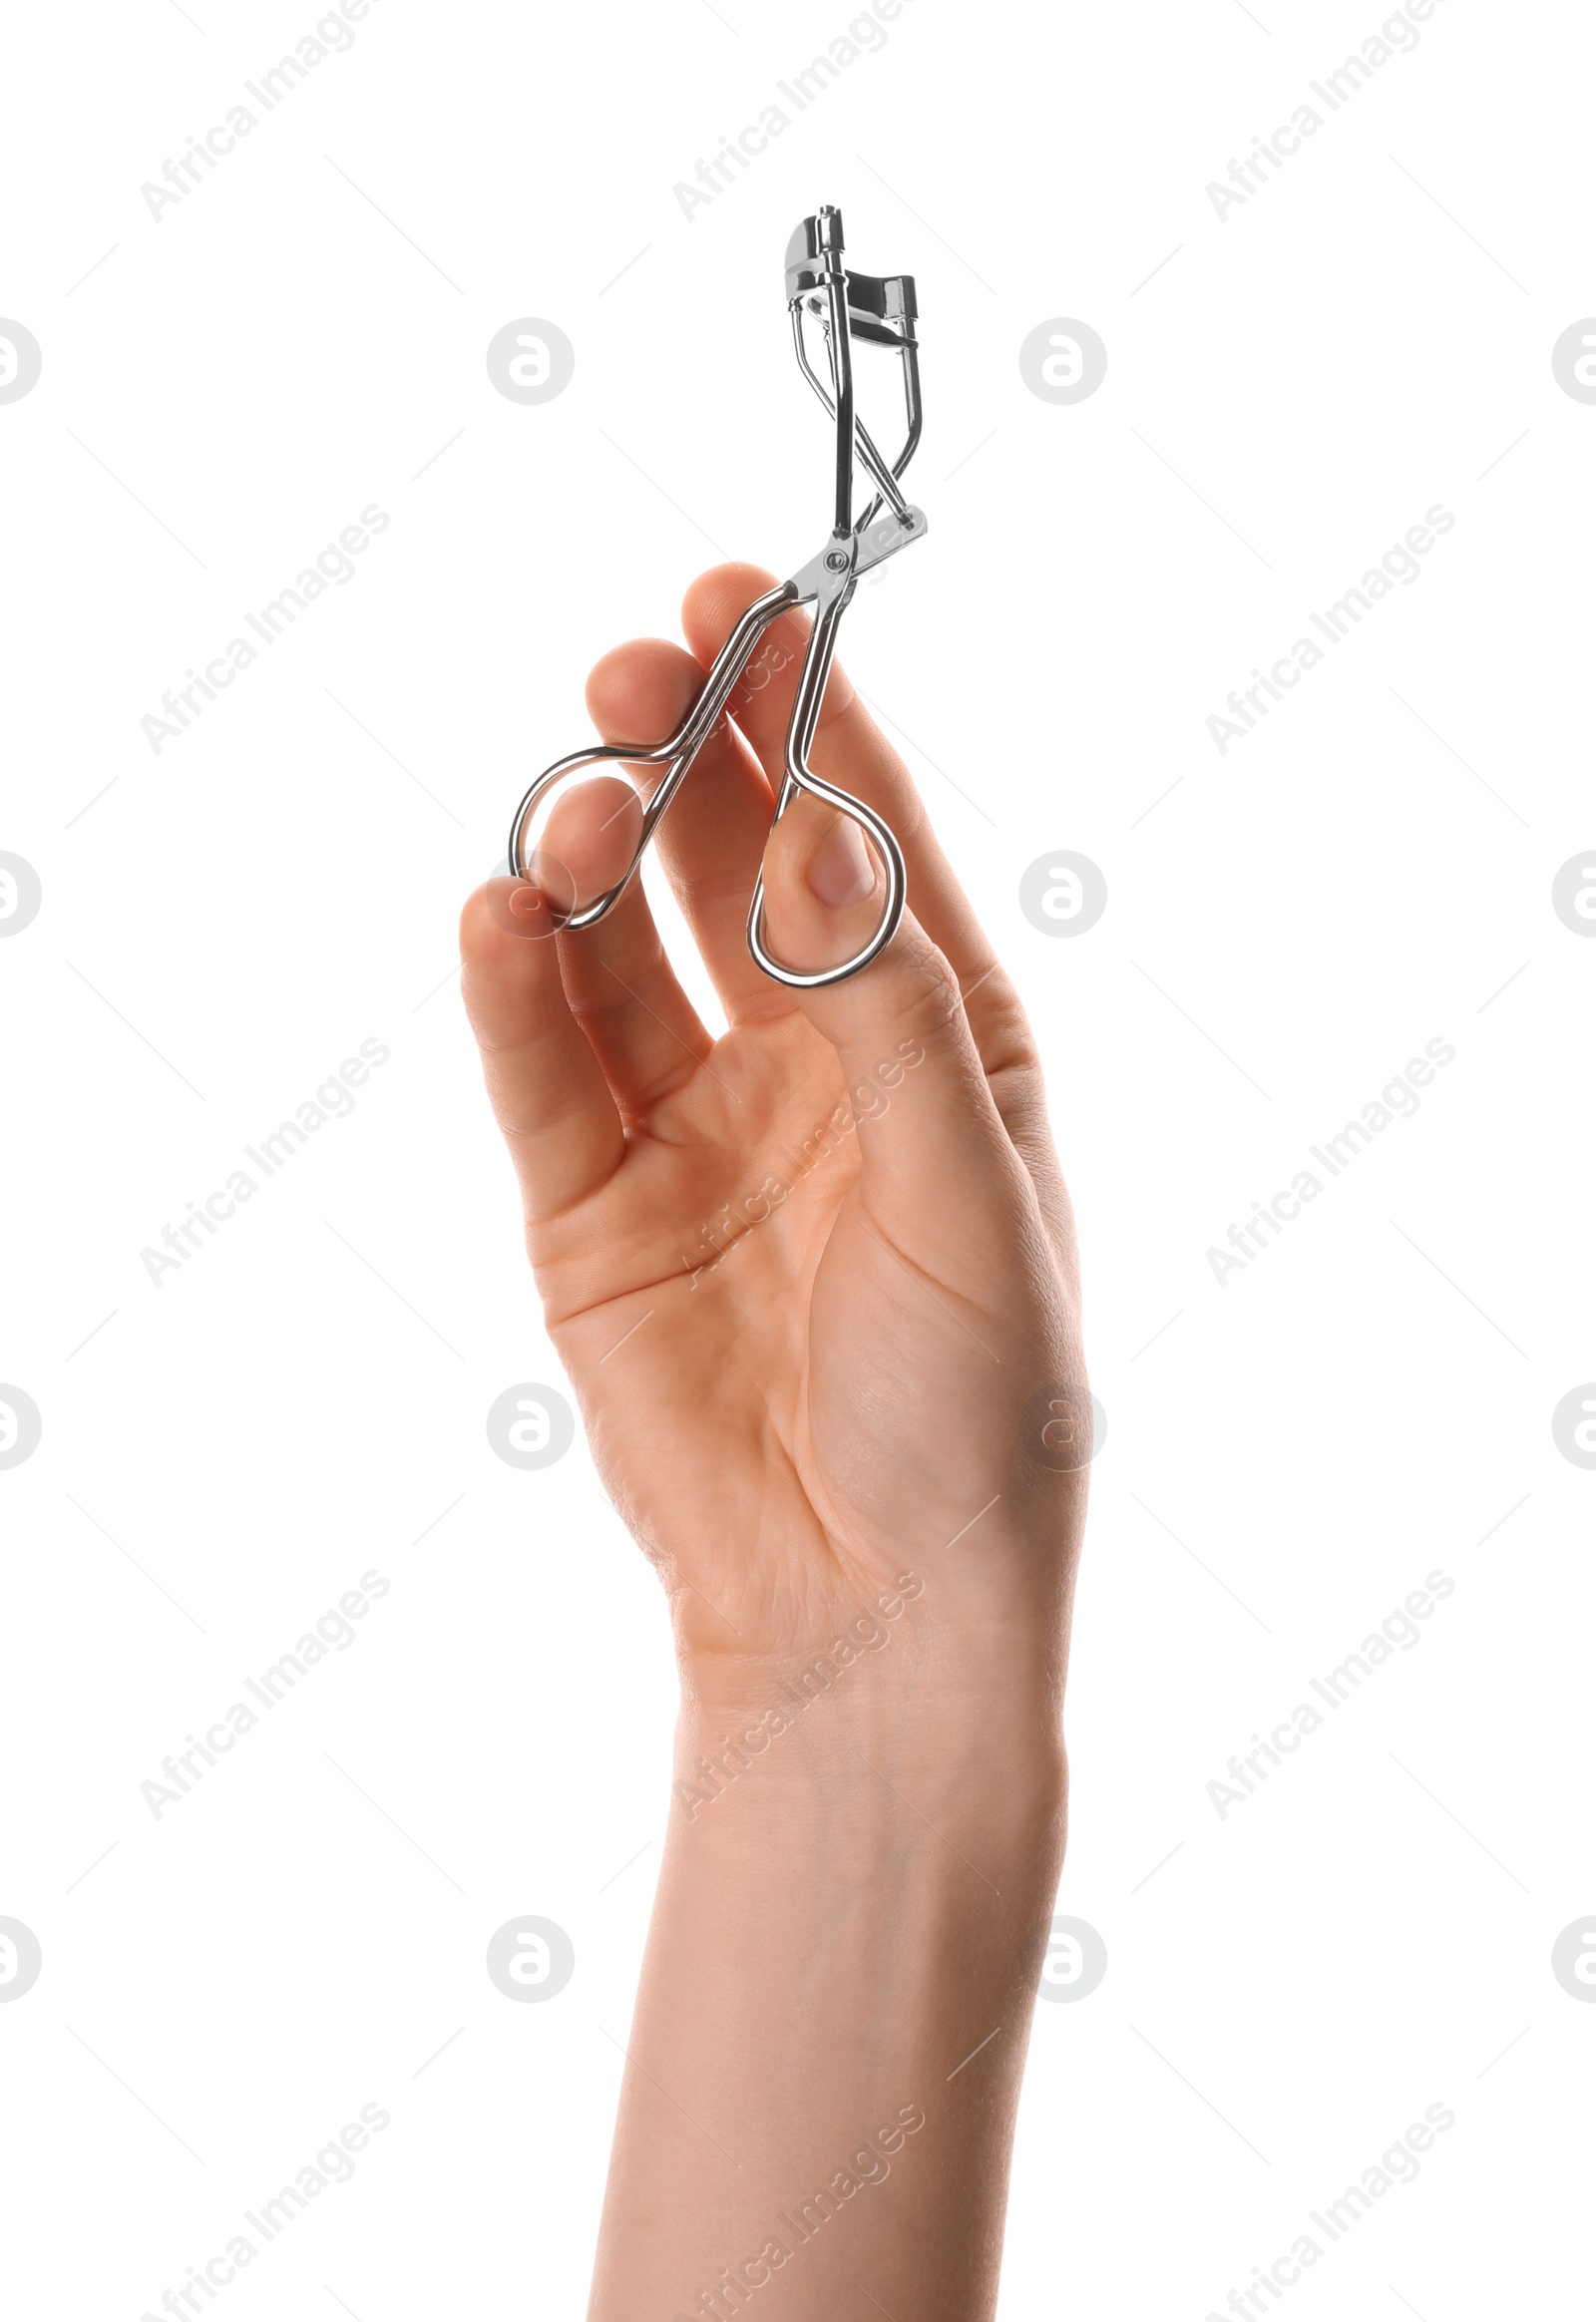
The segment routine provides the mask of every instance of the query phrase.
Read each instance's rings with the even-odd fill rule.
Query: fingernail
[[[824,905],[837,909],[862,902],[873,893],[877,877],[861,831],[850,816],[839,815],[811,858],[806,873],[806,881],[811,891]]]

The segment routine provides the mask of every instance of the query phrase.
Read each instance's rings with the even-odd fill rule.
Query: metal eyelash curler
[[[557,925],[574,932],[594,925],[611,910],[639,868],[644,851],[701,748],[715,729],[748,660],[769,622],[791,607],[813,602],[816,610],[786,736],[784,772],[771,827],[803,792],[852,816],[876,846],[886,873],[884,916],[871,939],[854,957],[833,968],[805,973],[782,966],[765,947],[763,871],[753,893],[747,924],[749,952],[764,973],[794,989],[832,985],[858,972],[875,960],[897,932],[904,906],[907,874],[901,849],[890,827],[866,803],[821,779],[807,764],[840,624],[860,578],[928,531],[927,517],[904,499],[898,484],[918,446],[922,423],[914,280],[907,275],[879,279],[845,268],[842,215],[825,205],[796,228],[786,251],[786,290],[798,363],[836,427],[835,518],[826,547],[797,573],[748,606],[718,654],[700,694],[674,735],[656,744],[595,745],[558,760],[534,781],[520,802],[511,829],[507,860],[517,877],[529,878],[528,830],[538,805],[561,780],[586,765],[617,761],[665,769],[644,809],[638,843],[623,876],[594,902],[563,913],[552,906]],[[899,351],[909,427],[902,451],[889,466],[855,412],[852,348],[855,340]],[[829,381],[814,368],[806,338],[805,315],[820,317]],[[875,494],[857,520],[853,512],[856,458],[870,478]]]

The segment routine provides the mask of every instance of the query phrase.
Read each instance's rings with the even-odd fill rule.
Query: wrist
[[[1050,1866],[1054,1883],[1061,1856],[1066,1793],[1066,1764],[1056,1691],[1042,1672],[1001,1671],[989,1686],[967,1666],[939,1678],[906,1652],[895,1669],[838,1664],[830,1652],[728,1671],[718,1662],[705,1685],[687,1668],[673,1751],[671,1829],[695,1840],[714,1830],[717,1843],[766,1850],[774,1843],[879,1861],[890,1830],[932,1831],[1006,1874],[1027,1863]]]
[[[750,1757],[810,1782],[824,1765],[878,1749],[903,1752],[925,1766],[979,1771],[984,1779],[1056,1786],[1062,1767],[1061,1720],[1072,1559],[1052,1540],[1006,1539],[996,1528],[980,1550],[920,1571],[888,1557],[872,1575],[858,1568],[823,1601],[777,1623],[768,1604],[734,1607],[741,1629],[720,1621],[705,1638],[695,1618],[699,1601],[689,1590],[676,1598],[681,1696],[678,1754]]]

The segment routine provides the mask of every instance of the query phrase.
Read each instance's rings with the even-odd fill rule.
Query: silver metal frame
[[[554,786],[582,766],[617,761],[666,769],[644,810],[637,846],[621,879],[583,909],[555,915],[559,926],[576,933],[607,915],[635,875],[654,832],[724,710],[766,627],[784,611],[812,601],[815,615],[790,717],[773,825],[804,792],[852,817],[866,832],[883,861],[887,891],[882,919],[869,943],[840,966],[806,973],[775,961],[765,942],[763,874],[755,885],[747,922],[748,949],[763,972],[792,989],[837,984],[870,965],[892,940],[901,922],[907,886],[903,855],[890,826],[863,801],[821,779],[807,763],[841,622],[861,578],[928,531],[925,514],[907,502],[898,485],[919,443],[922,419],[913,277],[873,278],[845,269],[842,215],[829,205],[800,223],[786,252],[786,286],[799,365],[836,427],[834,526],[825,546],[807,565],[747,607],[715,659],[701,692],[674,734],[659,743],[596,745],[559,759],[530,784],[512,822],[507,860],[518,877],[528,878],[526,845],[535,810]],[[908,430],[902,450],[889,465],[854,412],[853,340],[895,348],[902,363]],[[806,315],[819,318],[826,351],[826,376],[815,369],[806,337]],[[875,494],[857,519],[853,512],[856,461],[867,472]]]

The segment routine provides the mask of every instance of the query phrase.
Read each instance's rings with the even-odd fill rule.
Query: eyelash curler
[[[551,909],[557,925],[572,932],[595,925],[612,909],[635,875],[654,832],[724,710],[767,625],[791,607],[813,602],[815,613],[786,736],[784,770],[771,827],[803,793],[838,809],[860,825],[879,853],[887,881],[884,914],[870,941],[847,962],[809,973],[785,967],[771,956],[765,941],[763,873],[756,884],[746,924],[749,952],[765,974],[795,989],[837,984],[870,965],[893,939],[905,908],[906,874],[902,851],[890,826],[863,801],[821,779],[807,763],[842,617],[862,577],[928,532],[927,518],[900,492],[900,481],[919,443],[922,423],[914,277],[871,277],[845,267],[842,217],[836,207],[824,206],[797,227],[787,247],[784,277],[798,363],[836,428],[834,521],[826,546],[809,563],[747,607],[723,645],[693,706],[675,733],[659,743],[593,746],[559,759],[534,781],[519,804],[511,829],[507,860],[516,876],[528,880],[530,825],[539,806],[562,780],[586,765],[621,761],[664,770],[643,811],[640,835],[630,862],[618,882],[583,908]],[[852,356],[854,341],[897,350],[901,359],[908,428],[902,451],[889,466],[856,414]],[[826,375],[811,360],[806,317],[818,317],[825,346]],[[861,516],[853,516],[856,460],[866,472],[874,492]]]

